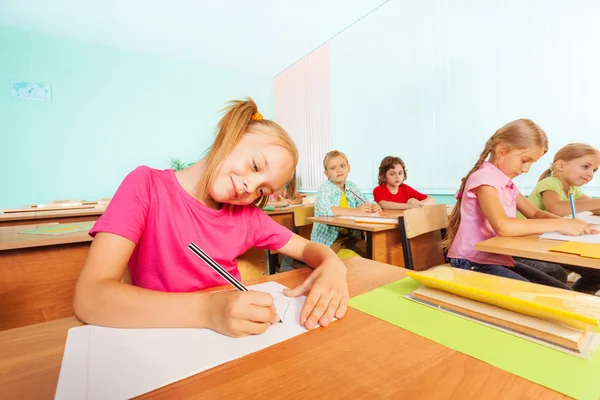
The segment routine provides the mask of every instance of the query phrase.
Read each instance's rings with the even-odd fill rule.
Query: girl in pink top
[[[219,124],[215,141],[206,156],[189,168],[179,171],[139,167],[129,174],[119,187],[106,211],[90,232],[94,239],[75,288],[74,309],[77,318],[91,324],[128,328],[157,327],[195,327],[208,328],[234,337],[262,333],[276,317],[272,296],[266,293],[227,290],[213,293],[198,293],[203,289],[225,284],[222,278],[186,248],[193,241],[234,276],[240,278],[236,258],[252,247],[275,250],[304,262],[315,270],[299,287],[286,291],[286,295],[293,297],[308,293],[299,321],[310,330],[318,324],[326,327],[334,317],[341,318],[347,310],[348,296],[345,266],[332,250],[322,244],[312,243],[276,223],[260,209],[270,196],[290,181],[299,158],[296,146],[286,132],[276,123],[262,118],[253,100],[231,102]],[[120,282],[128,267],[133,285]]]
[[[487,141],[484,149],[474,167],[463,179],[457,195],[457,203],[450,217],[444,247],[449,248],[448,255],[452,266],[496,275],[569,289],[566,283],[567,274],[560,265],[524,259],[516,260],[509,256],[484,252],[474,249],[477,243],[496,236],[525,236],[557,231],[567,235],[579,235],[592,233],[593,229],[584,221],[572,219],[564,219],[536,207],[520,193],[512,179],[521,174],[529,171],[531,165],[547,152],[548,148],[547,136],[542,129],[530,120],[521,119],[509,123],[500,129]],[[518,209],[527,219],[516,218]]]

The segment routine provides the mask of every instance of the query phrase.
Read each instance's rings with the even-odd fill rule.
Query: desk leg
[[[367,258],[372,260],[373,258],[373,232],[366,232],[366,246]]]

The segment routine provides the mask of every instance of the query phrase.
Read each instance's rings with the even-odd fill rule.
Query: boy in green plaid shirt
[[[370,216],[374,213],[381,212],[381,207],[376,204],[365,203],[360,199],[365,197],[355,184],[346,180],[351,169],[346,154],[336,150],[327,153],[323,162],[325,173],[328,179],[319,189],[314,212],[315,217],[329,216],[329,217],[346,215],[353,216]],[[340,234],[349,234],[346,229],[319,223],[314,223],[311,235],[311,241],[322,243],[330,247],[334,244]],[[359,237],[359,232],[351,231],[350,237]]]

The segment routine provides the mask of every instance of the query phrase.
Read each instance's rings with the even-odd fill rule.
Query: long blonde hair
[[[296,197],[298,192],[297,189],[297,180],[296,171],[294,171],[292,178],[288,183],[287,185],[286,192],[287,199],[291,200],[295,198]]]
[[[283,128],[274,121],[263,119],[254,119],[258,112],[257,104],[248,96],[245,100],[233,100],[228,102],[228,106],[223,109],[224,114],[217,126],[216,137],[207,155],[206,169],[198,188],[202,193],[208,193],[216,172],[221,164],[246,134],[264,134],[270,137],[272,143],[285,149],[289,152],[293,162],[293,166],[295,170],[299,157],[297,147],[291,138]],[[263,207],[268,201],[268,196],[261,196],[252,203],[258,207]]]
[[[587,144],[579,143],[571,143],[561,148],[556,154],[553,160],[551,168],[549,168],[540,175],[538,182],[552,175],[554,170],[554,166],[557,161],[561,160],[567,162],[579,158],[590,155],[600,155],[600,151],[592,146]]]
[[[457,202],[449,218],[446,237],[442,242],[443,249],[449,249],[459,228],[461,218],[460,209],[465,185],[469,177],[482,166],[484,162],[490,154],[495,151],[498,145],[503,144],[511,150],[535,148],[542,148],[545,154],[548,150],[548,140],[546,134],[539,126],[529,119],[519,119],[506,124],[501,128],[486,142],[485,146],[473,168],[462,178],[460,187],[457,193]]]

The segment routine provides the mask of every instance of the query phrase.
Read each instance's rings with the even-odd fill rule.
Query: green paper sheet
[[[41,228],[26,230],[17,232],[23,234],[55,235],[71,233],[82,231],[88,231],[93,227],[94,222],[86,222],[82,223],[64,224],[59,224],[41,227]]]
[[[596,349],[591,355],[591,359],[582,359],[460,317],[405,299],[404,295],[420,287],[419,283],[410,278],[406,278],[356,297],[350,299],[350,306],[450,348],[490,364],[496,367],[576,399],[588,400],[598,400],[600,396],[600,350]]]

